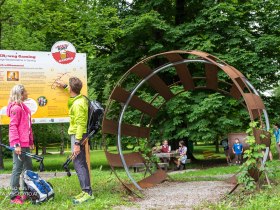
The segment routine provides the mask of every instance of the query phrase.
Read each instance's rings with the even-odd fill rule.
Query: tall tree
[[[138,61],[150,55],[174,49],[191,50],[201,50],[215,55],[241,71],[260,92],[276,87],[280,76],[278,74],[280,54],[280,38],[279,34],[280,2],[273,0],[257,0],[243,1],[231,0],[226,2],[214,0],[148,0],[134,0],[130,2],[123,0],[100,1],[94,0],[88,1],[69,0],[65,1],[57,0],[46,0],[42,1],[30,0],[0,0],[0,40],[2,49],[31,50],[44,50],[49,51],[54,42],[61,40],[68,40],[76,46],[78,52],[86,52],[88,56],[88,83],[91,96],[105,103],[116,81],[132,66]],[[274,99],[269,98],[265,101],[270,111],[275,112]],[[168,73],[160,74],[166,80],[173,80]]]
[[[178,6],[184,1],[168,1],[154,0],[150,1],[140,0],[135,0],[131,7],[131,11],[122,21],[119,27],[123,29],[122,37],[116,41],[115,50],[108,54],[101,54],[93,62],[99,62],[95,67],[99,70],[99,76],[103,75],[107,82],[106,83],[107,88],[103,88],[103,98],[107,98],[114,83],[119,79],[121,75],[138,61],[150,55],[170,50],[177,49],[193,50],[193,49],[205,51],[215,55],[241,71],[253,84],[260,92],[262,92],[276,85],[280,75],[275,74],[279,68],[279,49],[274,49],[273,43],[279,43],[280,39],[279,32],[276,28],[279,28],[279,3],[275,1],[244,1],[216,1],[212,0],[198,1],[185,1],[183,8]],[[226,110],[222,111],[223,115],[216,120],[222,126],[214,126],[203,121],[212,119],[208,115],[215,104],[210,103],[212,107],[206,105],[207,109],[201,109],[200,106],[194,106],[193,113],[200,111],[199,115],[204,117],[198,118],[199,122],[195,121],[188,121],[188,124],[183,126],[182,131],[179,131],[179,127],[174,128],[178,134],[200,140],[212,138],[218,133],[224,133],[230,131],[233,123],[242,128],[242,124],[226,120],[227,114]],[[198,127],[188,134],[194,126],[198,126],[200,123],[209,126],[206,130],[212,128],[211,132],[205,133]],[[230,104],[230,99],[222,99],[217,98]],[[237,120],[245,114],[236,114]],[[200,101],[193,101],[200,105],[204,100]],[[109,78],[108,75],[108,69],[110,69]],[[198,95],[193,97],[198,99]],[[244,121],[247,126],[247,120]],[[230,78],[223,78],[227,80]]]

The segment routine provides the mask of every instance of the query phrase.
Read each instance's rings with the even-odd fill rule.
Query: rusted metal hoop
[[[124,105],[120,114],[118,122],[117,134],[118,140],[118,147],[119,153],[122,163],[129,178],[133,184],[137,189],[142,190],[142,189],[132,177],[129,171],[124,157],[122,151],[121,143],[122,129],[122,124],[123,116],[127,108],[131,101],[135,99],[134,96],[139,87],[159,72],[167,68],[174,66],[179,66],[186,63],[191,62],[201,62],[210,64],[215,66],[224,71],[231,79],[236,88],[244,99],[248,109],[250,116],[251,120],[253,120],[257,117],[261,119],[260,113],[263,112],[266,120],[266,130],[269,130],[269,122],[267,114],[264,106],[257,92],[253,86],[249,82],[239,71],[213,56],[209,54],[203,52],[197,51],[172,51],[169,52],[158,54],[145,59],[134,66],[123,76],[120,82],[118,82],[118,86],[122,84],[121,82],[124,81],[127,76],[140,66],[140,70],[147,71],[147,69],[144,63],[155,57],[160,56],[165,56],[172,61],[160,67],[159,67],[145,75],[140,81],[125,98],[122,102]],[[180,54],[186,54],[198,56],[204,60],[189,60],[181,59]],[[266,161],[269,148],[267,147],[266,155],[264,158]],[[112,98],[115,88],[112,92],[109,103],[111,103]],[[244,88],[245,88],[250,92],[248,93],[243,92]],[[104,116],[103,123],[106,116],[106,114]],[[109,106],[106,110],[107,113]],[[263,160],[263,165],[265,162]]]

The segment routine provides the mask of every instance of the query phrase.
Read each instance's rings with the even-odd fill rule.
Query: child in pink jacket
[[[20,196],[19,189],[20,185],[19,182],[21,173],[26,170],[32,170],[32,163],[31,158],[21,154],[22,151],[27,152],[34,148],[33,137],[31,123],[31,112],[27,106],[22,102],[28,98],[28,94],[23,85],[15,85],[12,89],[10,93],[10,97],[9,102],[7,109],[7,114],[10,118],[9,131],[9,138],[10,146],[15,148],[13,155],[13,166],[11,180],[10,185],[12,190],[10,195],[11,199],[11,203],[18,204],[22,204],[27,199],[27,195]]]

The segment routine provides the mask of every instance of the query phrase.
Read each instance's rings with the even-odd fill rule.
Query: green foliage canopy
[[[130,3],[123,0],[89,0],[85,1],[71,0],[20,0],[0,0],[0,43],[1,49],[14,50],[36,50],[49,51],[52,45],[59,40],[68,40],[76,46],[78,52],[85,52],[88,56],[88,77],[89,95],[105,103],[115,83],[129,68],[142,59],[153,54],[175,49],[190,50],[201,50],[215,55],[241,71],[260,92],[277,87],[280,74],[276,74],[279,68],[280,42],[280,2],[272,0],[261,1],[257,0],[244,1],[232,0],[226,2],[213,0],[187,0],[135,0]],[[178,138],[187,137],[200,140],[213,139],[236,127],[242,127],[245,120],[243,111],[239,112],[237,102],[217,94],[204,95],[200,93],[184,93],[181,97],[171,101],[168,105],[172,114],[166,109],[166,116],[170,116],[165,123],[165,135],[171,138]],[[275,100],[265,98],[266,104],[270,113],[276,113]],[[180,103],[181,110],[174,108]],[[168,74],[161,76],[171,79]],[[192,94],[192,100],[188,99]]]

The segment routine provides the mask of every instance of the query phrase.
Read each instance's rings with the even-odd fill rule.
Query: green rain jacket
[[[85,97],[84,97],[80,94],[75,97],[70,97],[68,101],[69,114],[70,118],[70,125],[68,130],[68,134],[71,135],[75,134],[75,136],[77,140],[81,140],[83,135],[83,134],[87,132],[88,110],[88,103]]]

